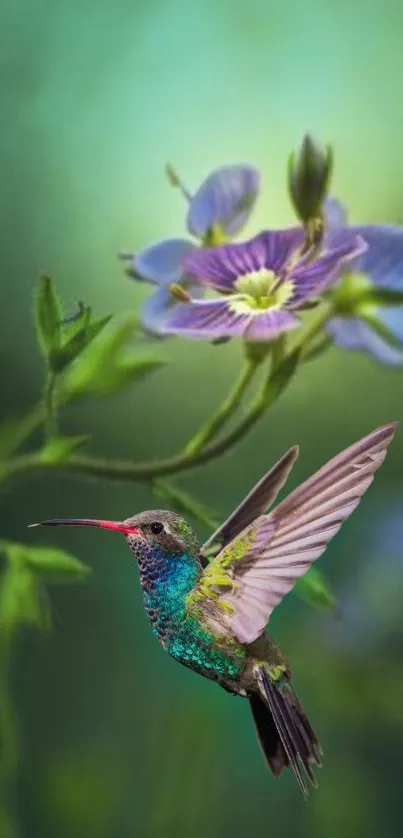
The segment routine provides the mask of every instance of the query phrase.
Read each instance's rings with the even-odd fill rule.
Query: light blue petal
[[[403,291],[403,227],[393,226],[381,226],[369,225],[365,226],[353,225],[349,229],[362,237],[368,245],[368,250],[360,256],[355,264],[355,269],[369,275],[377,285],[388,289],[399,291]]]
[[[173,307],[179,303],[173,296],[171,292],[165,287],[159,287],[155,292],[149,295],[143,304],[141,310],[141,318],[144,329],[151,334],[161,336],[167,336],[163,328],[168,315]],[[188,278],[185,278],[181,284],[189,293],[193,299],[198,299],[204,295],[204,288]]]
[[[169,291],[164,288],[159,288],[156,292],[147,297],[141,308],[141,318],[144,329],[148,332],[155,335],[161,335],[161,330],[167,315],[173,303],[173,298]]]
[[[398,340],[403,342],[403,306],[393,306],[389,307],[377,308],[377,316],[384,324],[393,336]]]
[[[368,324],[356,317],[335,317],[327,325],[327,330],[332,336],[336,344],[352,350],[357,350],[366,351],[373,356],[376,360],[389,365],[398,365],[403,364],[403,351],[390,345],[371,328]]]
[[[256,202],[260,185],[260,175],[257,169],[249,165],[234,165],[222,167],[212,172],[203,182],[193,197],[190,202],[186,220],[188,231],[202,240],[211,228],[218,224],[227,235],[234,236],[238,234],[246,223]]]
[[[336,229],[347,225],[347,209],[341,202],[334,198],[328,197],[325,201],[323,207],[323,213],[326,228]]]
[[[165,286],[174,283],[179,283],[183,277],[183,263],[185,258],[194,250],[195,246],[190,241],[182,239],[168,239],[160,242],[132,255],[123,256],[129,263],[129,273],[132,269],[135,278],[145,280],[154,284]]]

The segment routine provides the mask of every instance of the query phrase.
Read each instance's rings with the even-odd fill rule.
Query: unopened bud
[[[310,136],[306,135],[297,154],[293,152],[290,156],[289,161],[288,179],[291,198],[296,212],[301,221],[305,224],[321,216],[322,205],[327,194],[333,167],[333,154],[331,146],[320,147]]]
[[[167,178],[170,185],[175,188],[179,189],[182,194],[186,199],[188,201],[192,200],[192,196],[187,188],[182,181],[178,173],[169,162],[165,167],[165,174]]]

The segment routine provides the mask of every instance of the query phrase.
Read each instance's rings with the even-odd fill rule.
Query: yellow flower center
[[[288,279],[277,284],[278,280],[274,272],[266,269],[250,272],[240,277],[235,281],[234,286],[237,292],[230,298],[229,302],[233,310],[239,313],[259,314],[262,310],[266,310],[276,308],[280,308],[285,304],[292,294],[293,288],[293,282]]]

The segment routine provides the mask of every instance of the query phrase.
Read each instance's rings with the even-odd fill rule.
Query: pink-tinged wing
[[[210,564],[208,571],[211,582],[216,579],[215,596],[223,599],[222,618],[230,631],[240,642],[251,643],[262,633],[274,608],[291,589],[296,581],[324,551],[328,543],[355,509],[385,457],[387,448],[393,437],[396,427],[395,423],[379,428],[331,460],[283,501],[269,515],[261,517],[222,550]],[[221,568],[222,585],[217,587]],[[229,581],[225,585],[225,575]]]
[[[266,512],[272,504],[286,481],[289,474],[298,455],[298,446],[293,446],[273,467],[254,487],[241,503],[226,520],[201,547],[202,556],[208,554],[209,548],[216,544],[223,547],[236,537],[239,533],[252,523],[256,518]]]

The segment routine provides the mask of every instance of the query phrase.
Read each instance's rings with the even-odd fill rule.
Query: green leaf
[[[74,453],[91,439],[91,435],[82,435],[75,437],[55,437],[50,439],[40,453],[40,460],[45,463],[53,463],[53,464],[66,462],[70,457]]]
[[[35,429],[38,423],[38,407],[32,409],[24,417],[7,418],[3,421],[0,427],[0,460],[5,460],[16,450],[20,447],[23,442],[28,438]]]
[[[124,389],[131,384],[136,383],[161,367],[163,363],[160,359],[150,356],[144,356],[121,359],[115,366],[108,368],[95,379],[90,380],[86,389],[86,394],[95,397],[100,397],[115,393]]]
[[[311,347],[302,352],[302,359],[304,363],[309,361],[315,360],[319,357],[328,349],[333,345],[333,339],[330,335],[324,334],[318,338],[315,343],[311,345]]]
[[[91,321],[91,307],[80,303],[80,308],[78,314],[73,319],[65,318],[62,325],[62,331],[63,343],[65,343],[72,338],[83,328],[88,326]]]
[[[294,587],[294,592],[302,599],[310,605],[335,612],[337,611],[337,604],[336,599],[328,583],[322,573],[316,568],[311,568],[305,575],[299,578]]]
[[[153,481],[152,486],[153,490],[156,495],[168,501],[171,506],[173,506],[178,513],[185,516],[190,516],[212,530],[217,529],[218,524],[212,511],[200,503],[190,494],[164,481]]]
[[[61,329],[62,311],[57,297],[52,279],[46,276],[41,276],[36,286],[34,296],[34,311],[37,339],[43,354],[51,363],[55,354],[59,351],[61,336]]]
[[[2,541],[0,545],[0,550],[5,553],[11,566],[21,566],[29,568],[44,580],[60,582],[71,582],[84,580],[90,574],[91,569],[69,553],[57,548],[32,546],[21,543]]]
[[[91,344],[104,328],[111,321],[111,315],[107,315],[94,322],[87,325],[85,324],[68,339],[60,348],[53,360],[55,372],[60,372],[66,367]]]
[[[0,577],[0,629],[11,630],[22,624],[34,626],[41,630],[47,630],[51,627],[50,611],[47,596],[33,572],[23,564],[13,563],[7,568]]]
[[[153,355],[138,355],[126,350],[127,343],[132,341],[134,320],[131,318],[115,324],[80,356],[68,372],[63,383],[64,392],[68,398],[87,396],[94,397],[104,396],[116,392],[141,379],[160,367],[164,363]]]

